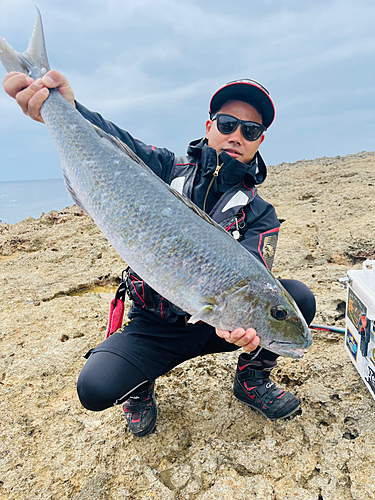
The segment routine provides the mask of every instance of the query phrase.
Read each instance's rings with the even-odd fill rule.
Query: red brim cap
[[[275,117],[275,107],[271,97],[267,89],[257,82],[249,79],[243,79],[230,82],[218,90],[211,99],[209,109],[210,115],[214,114],[219,111],[223,104],[229,100],[237,100],[252,101],[258,105],[262,113],[263,123],[268,129]]]

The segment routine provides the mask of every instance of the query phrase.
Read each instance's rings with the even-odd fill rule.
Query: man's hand
[[[73,89],[70,86],[68,81],[65,76],[54,70],[52,70],[44,75],[43,79],[34,80],[25,74],[17,72],[11,72],[7,74],[3,80],[4,89],[7,94],[16,100],[25,114],[34,120],[44,123],[40,114],[40,110],[42,105],[49,95],[49,89],[53,88],[57,88],[63,97],[74,106],[75,106]]]
[[[258,347],[260,340],[255,329],[251,328],[246,330],[243,328],[237,328],[231,332],[223,330],[215,329],[218,336],[224,339],[229,343],[233,343],[238,346],[243,348],[247,352],[252,352]]]

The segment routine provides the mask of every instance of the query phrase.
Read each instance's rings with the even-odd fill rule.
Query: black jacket
[[[184,191],[199,208],[203,209],[214,219],[239,239],[240,243],[271,271],[280,224],[273,206],[261,198],[257,193],[255,185],[264,182],[268,171],[259,152],[250,164],[243,164],[223,151],[218,158],[216,151],[207,145],[206,138],[191,142],[188,148],[188,156],[178,157],[167,149],[146,145],[98,114],[90,111],[80,104],[76,103],[77,109],[85,118],[106,132],[116,136],[124,142],[163,180],[169,184],[178,176],[179,169],[183,169],[185,177],[189,176],[190,184]],[[128,289],[135,306],[152,312],[173,323],[181,312],[153,290],[130,270],[128,277]],[[248,194],[247,204],[231,209],[229,218],[219,220],[229,196],[240,189]],[[217,177],[212,177],[219,162],[222,166]]]

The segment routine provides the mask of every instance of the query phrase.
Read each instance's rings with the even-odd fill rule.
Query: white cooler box
[[[339,280],[346,283],[347,287],[346,322],[345,345],[350,358],[361,376],[374,399],[375,399],[375,260],[366,260],[360,270],[351,270],[347,272],[347,277]]]

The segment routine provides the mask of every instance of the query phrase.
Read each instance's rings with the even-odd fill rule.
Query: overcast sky
[[[26,50],[35,20],[35,2],[41,11],[50,65],[67,76],[75,92],[76,99],[147,143],[169,148],[177,154],[185,154],[188,142],[203,136],[209,101],[213,93],[227,81],[242,78],[255,78],[269,89],[276,105],[276,120],[267,133],[261,151],[267,164],[286,162],[374,150],[375,108],[375,0],[131,0],[64,0],[1,0],[0,33],[18,52]],[[24,116],[16,103],[0,90],[0,181],[57,178],[61,177],[59,157],[45,127]],[[1,66],[1,79],[6,70]]]

